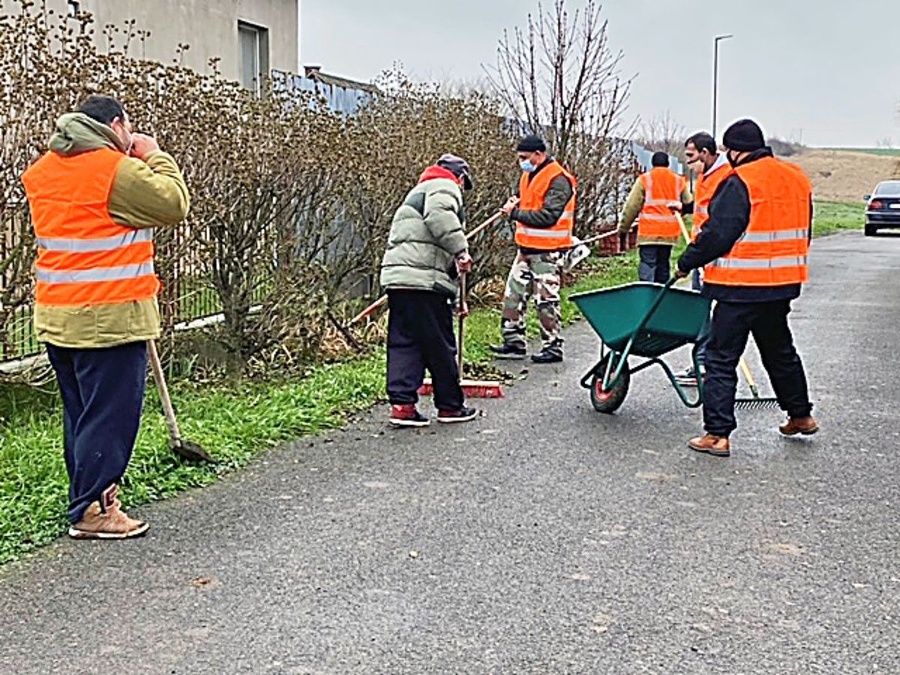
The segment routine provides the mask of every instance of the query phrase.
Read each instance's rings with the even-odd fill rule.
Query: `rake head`
[[[744,410],[777,410],[781,408],[776,398],[757,397],[752,398],[741,398],[735,400],[735,409]]]

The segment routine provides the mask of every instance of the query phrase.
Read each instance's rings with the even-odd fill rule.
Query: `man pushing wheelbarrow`
[[[627,393],[630,375],[656,363],[661,365],[684,403],[692,407],[703,406],[705,435],[688,440],[690,449],[720,457],[730,456],[730,436],[737,426],[734,415],[738,365],[750,334],[754,336],[779,406],[789,417],[778,429],[783,436],[810,435],[819,431],[817,421],[812,417],[806,376],[787,321],[791,301],[799,296],[802,284],[808,280],[807,259],[811,234],[811,185],[799,168],[776,159],[765,144],[762,131],[753,120],[739,120],[726,131],[722,141],[735,172],[721,184],[709,206],[709,220],[679,260],[676,275],[664,285],[641,283],[575,295],[572,299],[604,341],[601,359],[582,380],[582,385],[591,389],[592,402],[598,411],[611,412],[618,408]],[[706,377],[698,382],[697,400],[690,400],[676,378],[659,356],[681,346],[696,342],[712,300],[716,301],[706,359]],[[672,288],[674,282],[700,267],[705,267],[703,294]],[[647,361],[629,370],[628,355],[645,356]],[[692,362],[698,368],[695,345]]]

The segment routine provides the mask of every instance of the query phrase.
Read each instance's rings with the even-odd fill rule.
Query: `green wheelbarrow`
[[[593,407],[599,412],[612,413],[620,407],[628,392],[632,375],[655,364],[662,367],[683,403],[695,409],[702,404],[703,384],[699,377],[696,398],[692,398],[677,381],[671,369],[660,357],[669,352],[688,344],[694,344],[691,357],[695,372],[699,372],[696,350],[696,341],[709,314],[711,301],[695,291],[673,288],[676,278],[672,277],[665,285],[645,282],[633,283],[611,288],[574,294],[570,297],[601,339],[601,358],[581,379],[581,386],[590,390]],[[633,367],[629,367],[629,357],[644,357],[644,361]]]

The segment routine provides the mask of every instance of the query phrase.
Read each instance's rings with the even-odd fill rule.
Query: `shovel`
[[[155,382],[163,408],[169,433],[168,446],[173,453],[186,460],[198,462],[212,462],[216,461],[199,444],[181,438],[179,429],[172,404],[155,340],[148,340],[148,346],[149,358]]]

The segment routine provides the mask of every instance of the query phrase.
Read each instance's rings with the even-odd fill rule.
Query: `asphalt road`
[[[486,416],[472,424],[400,431],[386,428],[384,408],[362,417],[343,431],[271,452],[244,471],[204,490],[139,510],[153,525],[147,539],[120,543],[60,542],[0,572],[0,673],[414,673],[900,673],[899,429],[896,422],[900,388],[894,356],[900,330],[897,272],[900,267],[900,239],[849,233],[814,242],[812,280],[791,317],[823,431],[814,438],[792,442],[777,435],[778,411],[742,412],[730,460],[697,455],[684,442],[700,429],[698,412],[683,408],[657,367],[635,375],[627,401],[616,416],[597,415],[577,382],[596,356],[597,339],[582,322],[568,333],[566,364],[532,369],[502,400],[485,402]]]

